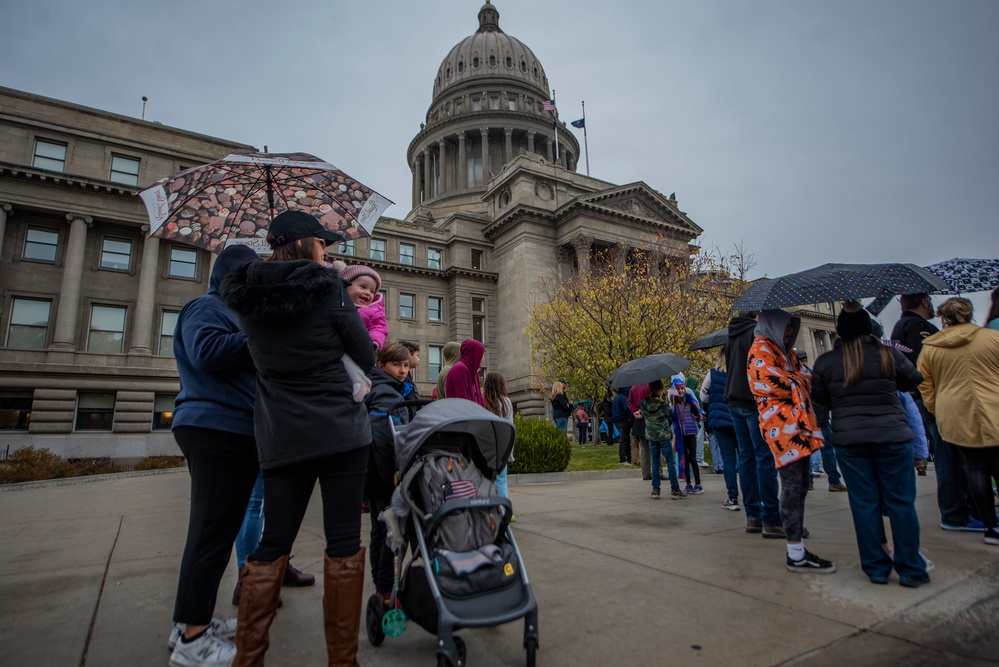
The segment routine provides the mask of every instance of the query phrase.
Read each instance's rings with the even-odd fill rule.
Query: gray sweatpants
[[[804,457],[778,469],[781,489],[779,504],[780,515],[787,542],[801,542],[805,501],[808,490],[810,472],[809,457]]]

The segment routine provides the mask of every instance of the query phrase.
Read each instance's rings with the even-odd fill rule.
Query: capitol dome
[[[507,34],[499,27],[499,12],[493,5],[487,2],[478,13],[479,29],[472,35],[464,39],[454,46],[441,63],[434,84],[434,101],[454,87],[484,78],[499,78],[512,79],[532,88],[546,99],[550,96],[547,77],[542,66],[532,51],[518,39]]]

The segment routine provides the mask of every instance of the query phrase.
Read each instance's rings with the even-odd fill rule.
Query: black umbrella
[[[999,286],[999,259],[974,259],[956,258],[924,267],[930,272],[946,281],[951,289],[937,292],[943,294],[953,294],[972,293],[992,290]]]
[[[629,386],[645,384],[674,375],[684,370],[690,365],[691,361],[670,353],[661,353],[647,356],[628,362],[617,369],[610,375],[609,381],[612,387],[616,389]]]
[[[696,339],[690,347],[690,350],[701,350],[714,348],[723,346],[727,340],[728,334],[728,328],[726,327],[719,330]]]
[[[891,263],[887,264],[829,264],[772,279],[758,281],[749,287],[735,302],[732,310],[739,311],[762,310],[788,306],[881,296],[889,292],[893,294],[904,294],[922,292],[936,292],[951,288],[946,281],[923,268],[910,264]]]

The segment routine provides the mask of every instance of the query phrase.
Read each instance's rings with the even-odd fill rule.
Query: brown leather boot
[[[324,590],[323,605],[325,634],[327,646],[329,667],[357,667],[356,657],[357,653],[363,592],[365,565],[365,548],[361,548],[354,556],[343,558],[324,557]]]
[[[263,667],[266,650],[269,646],[269,628],[277,611],[288,556],[284,556],[271,563],[255,561],[248,557],[241,575],[242,584],[235,642],[238,651],[232,667]]]

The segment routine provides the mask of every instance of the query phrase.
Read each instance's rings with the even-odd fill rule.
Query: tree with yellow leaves
[[[532,371],[542,384],[551,378],[567,378],[576,398],[602,398],[608,375],[624,363],[651,354],[671,352],[695,361],[691,368],[703,372],[713,365],[713,352],[690,352],[689,347],[695,339],[726,325],[731,305],[744,288],[744,275],[753,263],[740,246],[734,255],[724,256],[716,250],[706,251],[695,249],[688,258],[663,249],[675,246],[664,240],[648,250],[631,250],[626,258],[600,255],[567,275],[553,274],[541,288],[545,298],[531,312],[528,327],[533,352]]]

